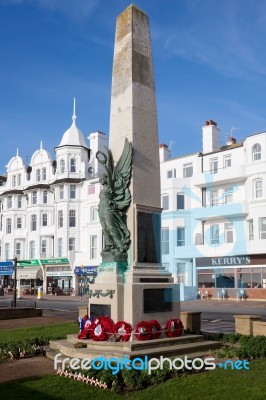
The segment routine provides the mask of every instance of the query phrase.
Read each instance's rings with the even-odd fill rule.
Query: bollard
[[[17,289],[17,297],[18,299],[21,298],[21,291],[19,286]]]
[[[43,299],[43,288],[42,287],[38,287],[38,290],[37,299]]]

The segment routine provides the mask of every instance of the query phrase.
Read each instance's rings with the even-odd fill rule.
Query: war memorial
[[[102,254],[102,261],[97,278],[91,287],[88,306],[81,331],[79,335],[68,335],[67,340],[50,342],[51,351],[49,355],[52,359],[58,353],[70,357],[74,356],[80,359],[104,356],[108,358],[125,356],[131,359],[145,356],[191,354],[217,347],[217,343],[203,340],[203,336],[196,334],[184,335],[183,323],[180,318],[179,288],[170,273],[164,270],[161,264],[160,236],[161,232],[160,179],[159,152],[155,87],[148,16],[132,4],[117,17],[113,66],[110,121],[109,148],[106,152],[97,152],[97,159],[104,167],[104,173],[100,179],[102,187],[100,194],[98,210],[104,239]]]

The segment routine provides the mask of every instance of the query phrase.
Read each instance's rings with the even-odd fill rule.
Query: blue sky
[[[0,174],[5,173],[5,166],[18,147],[21,156],[30,158],[42,139],[45,147],[53,155],[53,148],[58,145],[65,130],[70,126],[74,95],[77,103],[77,125],[87,137],[91,131],[100,130],[108,134],[113,51],[116,16],[132,2],[124,0],[0,0]],[[265,49],[266,35],[266,2],[262,0],[139,0],[134,3],[150,16],[154,67],[155,71],[160,142],[168,144],[172,141],[173,157],[201,150],[201,129],[205,120],[214,119],[221,129],[221,144],[232,127],[239,128],[233,132],[238,141],[250,134],[266,130],[266,53]]]

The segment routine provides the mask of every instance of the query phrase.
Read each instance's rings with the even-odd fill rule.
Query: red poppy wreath
[[[151,326],[151,335],[150,339],[156,339],[160,337],[161,335],[162,328],[158,321],[156,320],[153,320],[149,321],[149,322]]]
[[[141,321],[136,325],[135,332],[135,336],[137,339],[138,340],[143,341],[141,340],[146,340],[150,339],[152,331],[150,330],[152,329],[150,323],[147,321]]]
[[[132,327],[130,324],[124,321],[118,321],[114,326],[114,332],[117,336],[117,340],[120,341],[129,341],[130,337],[131,337]]]
[[[85,320],[84,326],[82,330],[78,335],[78,339],[89,339],[90,337],[91,329],[92,329],[91,327],[92,323],[90,319],[86,319],[86,322]]]
[[[110,334],[112,333],[114,324],[112,319],[108,317],[98,317],[92,322],[90,336],[92,340],[99,341],[103,341],[107,340]]]
[[[166,330],[166,335],[169,337],[177,337],[182,335],[183,331],[183,326],[182,321],[178,318],[174,318],[176,319],[171,319],[167,322],[165,330]]]

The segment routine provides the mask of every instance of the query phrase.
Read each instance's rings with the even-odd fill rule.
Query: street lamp
[[[13,307],[16,308],[17,298],[17,258],[16,256],[13,260],[14,264],[14,284],[13,301]]]
[[[14,264],[13,266],[14,268],[14,285],[13,302],[13,307],[16,308],[17,304],[17,268],[18,260],[16,256],[13,260]],[[23,260],[19,260],[19,263],[31,264],[31,261]],[[22,266],[21,268],[23,268]]]

